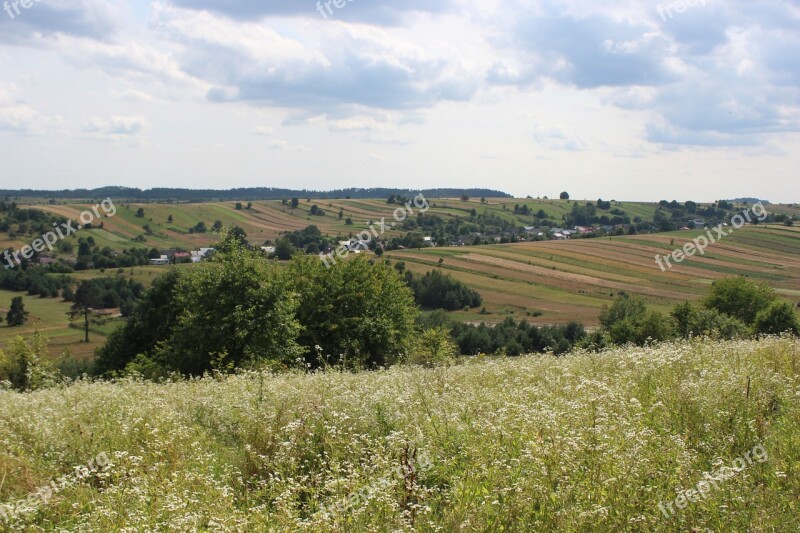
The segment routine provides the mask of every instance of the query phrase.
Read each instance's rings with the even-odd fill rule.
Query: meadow
[[[58,489],[44,501],[32,497],[29,512],[13,513],[1,529],[17,531],[771,531],[797,531],[800,526],[800,375],[798,339],[771,338],[760,341],[714,342],[701,339],[646,348],[622,347],[596,354],[470,360],[459,365],[432,369],[401,367],[366,373],[319,372],[276,375],[252,373],[156,384],[128,380],[77,384],[26,394],[0,392],[0,502],[10,505],[54,481]],[[720,471],[724,473],[702,494],[686,492]],[[111,459],[104,468],[74,469],[103,454]],[[673,514],[661,511],[672,503]]]

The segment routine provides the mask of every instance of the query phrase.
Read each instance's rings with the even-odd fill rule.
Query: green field
[[[562,358],[542,356],[480,360],[433,370],[403,367],[377,372],[268,375],[253,373],[160,384],[133,381],[84,383],[26,394],[0,392],[0,473],[0,504],[12,504],[65,475],[65,485],[29,513],[9,512],[9,531],[357,531],[565,531],[598,532],[746,531],[793,532],[800,530],[800,403],[798,397],[800,343],[795,339],[734,342],[692,341],[647,348],[619,348],[599,354],[576,353]],[[104,454],[103,468],[78,469]],[[716,479],[713,485],[699,485],[708,474]],[[702,486],[702,498],[685,495]]]

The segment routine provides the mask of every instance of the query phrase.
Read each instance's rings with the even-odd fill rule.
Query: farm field
[[[6,445],[0,451],[0,503],[12,504],[65,475],[68,482],[33,512],[10,512],[9,530],[130,531],[583,531],[587,532],[758,531],[793,532],[800,529],[800,424],[798,340],[774,338],[760,341],[720,342],[697,340],[646,348],[618,348],[601,353],[472,360],[460,365],[435,369],[396,367],[380,372],[269,375],[254,373],[159,384],[131,381],[83,383],[25,394],[0,391],[0,437]],[[703,497],[680,506],[675,497],[700,487]],[[76,466],[93,465],[78,478]],[[698,483],[713,475],[713,486]]]
[[[203,221],[210,230],[217,219],[227,228],[237,225],[244,229],[253,243],[260,244],[267,240],[274,241],[281,233],[303,229],[310,225],[317,225],[325,236],[350,236],[366,229],[370,222],[378,222],[382,217],[390,221],[398,204],[388,204],[385,199],[301,200],[296,209],[277,201],[254,202],[251,209],[236,210],[232,202],[216,202],[189,204],[129,203],[116,205],[117,215],[102,219],[104,227],[81,232],[77,236],[92,235],[100,246],[118,249],[140,246],[163,248],[196,248],[209,245],[217,239],[212,233],[190,233],[190,228]],[[440,216],[446,220],[453,217],[468,218],[471,210],[513,221],[518,227],[538,224],[535,216],[514,215],[514,205],[526,205],[535,213],[542,209],[556,221],[571,210],[574,201],[488,198],[485,204],[478,199],[469,200],[430,198],[427,214]],[[74,219],[93,204],[31,205],[36,209]],[[650,220],[656,210],[656,204],[625,202],[615,202],[613,206],[629,214],[631,218],[639,216]],[[311,209],[315,204],[325,212],[325,216],[311,216]],[[385,235],[389,237],[402,235],[400,230],[388,230]],[[2,246],[22,246],[22,242],[4,244],[0,235]],[[145,217],[136,217],[139,208],[144,209]],[[147,233],[142,227],[148,224],[152,233]],[[136,237],[144,237],[144,242],[133,242]],[[352,219],[353,225],[346,225],[347,217]]]
[[[777,289],[778,293],[790,300],[800,301],[800,228],[777,226],[746,226],[707,248],[704,257],[691,257],[663,273],[656,263],[655,254],[667,255],[699,235],[699,230],[634,236],[522,243],[475,247],[437,248],[391,252],[385,255],[393,261],[403,261],[412,272],[423,273],[437,267],[463,281],[483,295],[487,314],[479,314],[477,309],[453,314],[462,320],[496,322],[509,315],[538,324],[559,323],[577,320],[589,325],[597,324],[600,309],[622,291],[644,296],[652,307],[664,310],[679,302],[700,299],[714,280],[733,275],[743,275],[754,281],[763,281]],[[544,313],[536,318],[530,316],[535,310]]]

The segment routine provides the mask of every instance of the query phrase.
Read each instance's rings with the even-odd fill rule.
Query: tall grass
[[[0,503],[15,501],[105,451],[114,465],[60,492],[33,513],[22,514],[4,527],[15,530],[168,531],[688,531],[797,531],[800,527],[800,340],[774,338],[761,341],[713,342],[698,340],[647,348],[620,348],[600,354],[577,353],[563,358],[543,356],[485,361],[438,369],[400,368],[364,374],[328,373],[266,376],[252,374],[161,384],[134,382],[86,383],[28,394],[0,392]],[[720,484],[718,489],[666,519],[657,504],[674,500],[678,491],[693,487],[703,476],[743,455],[760,443],[769,456]],[[412,460],[415,450],[429,461],[423,468]]]

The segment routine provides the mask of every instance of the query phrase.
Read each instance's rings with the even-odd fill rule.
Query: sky
[[[314,0],[181,0],[150,2],[131,0],[8,0],[0,13],[0,188],[74,189],[106,186],[211,188],[268,187],[326,190],[351,187],[426,188],[492,188],[523,197],[555,196],[566,189],[574,198],[655,201],[665,199],[706,201],[752,196],[776,202],[800,202],[800,2],[784,0],[530,0],[340,0],[318,3]]]

